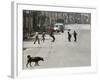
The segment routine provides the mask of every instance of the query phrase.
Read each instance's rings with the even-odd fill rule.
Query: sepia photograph
[[[23,26],[23,30],[22,32],[23,36],[22,47],[22,68],[25,70],[42,69],[55,68],[59,68],[78,67],[82,67],[91,66],[91,13],[74,12],[70,12],[52,11],[32,10],[29,10],[25,9],[22,11],[22,15],[23,23],[22,21]]]

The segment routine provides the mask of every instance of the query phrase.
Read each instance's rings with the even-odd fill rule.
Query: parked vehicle
[[[62,23],[58,23],[54,24],[54,28],[53,26],[55,32],[64,32],[64,24]]]

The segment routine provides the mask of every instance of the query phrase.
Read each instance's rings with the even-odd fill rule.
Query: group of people
[[[77,34],[75,30],[74,31],[72,35],[69,30],[67,33],[68,33],[68,40],[70,43],[73,35],[73,37],[75,42],[77,42]]]
[[[56,41],[55,40],[54,32],[52,27],[49,26],[48,29],[48,33],[52,39],[52,42]],[[36,31],[35,36],[34,45],[38,40],[38,44],[40,44],[39,33],[37,32]],[[42,32],[42,37],[43,43],[45,40],[45,36],[46,32]]]
[[[73,36],[74,40],[74,42],[77,42],[77,34],[75,30],[74,31],[72,34],[69,29],[67,33],[68,35],[68,41],[71,42]],[[51,27],[48,28],[48,33],[52,39],[52,42],[55,42],[55,38],[53,28]],[[34,45],[38,40],[38,44],[40,44],[39,33],[37,32],[36,31],[35,36]],[[42,32],[42,37],[43,43],[45,40],[45,38],[46,32]]]

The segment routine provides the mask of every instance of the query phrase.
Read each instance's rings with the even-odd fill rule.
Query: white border
[[[22,49],[23,51],[22,46],[22,36],[23,38],[22,29],[23,31],[22,26],[23,28],[22,20],[23,22],[22,17],[23,19],[22,11],[23,9],[28,10],[35,10],[48,11],[52,11],[67,12],[78,12],[87,13],[91,13],[91,35],[94,35],[95,31],[96,21],[96,9],[94,8],[79,7],[63,6],[47,5],[40,5],[28,3],[29,4],[25,3],[15,3],[14,1],[13,5],[14,9],[13,7],[13,15],[14,17],[12,21],[13,24],[11,25],[15,28],[11,29],[15,31],[11,31],[13,32],[12,39],[13,37],[13,43],[12,58],[13,61],[12,62],[13,65],[12,66],[13,70],[12,68],[12,76],[15,77],[31,77],[38,76],[49,75],[53,76],[54,75],[61,75],[66,74],[79,73],[94,72],[96,72],[96,59],[95,46],[93,36],[91,36],[91,66],[89,67],[81,67],[61,68],[46,69],[42,69],[28,70],[22,70]]]

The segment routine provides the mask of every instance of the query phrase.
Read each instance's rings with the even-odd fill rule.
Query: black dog
[[[35,66],[39,66],[39,62],[38,64],[39,61],[43,61],[45,60],[41,57],[31,57],[29,54],[27,57],[27,62],[26,66],[27,68],[29,63],[32,68],[31,62],[35,62]]]

